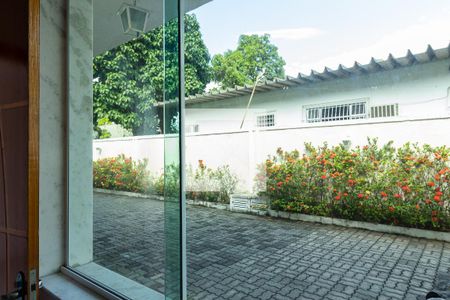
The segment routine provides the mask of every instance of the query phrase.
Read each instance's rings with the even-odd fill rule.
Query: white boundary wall
[[[442,118],[407,120],[384,120],[371,122],[356,120],[352,123],[340,124],[336,122],[323,125],[309,125],[292,128],[280,128],[256,131],[247,131],[204,134],[191,134],[186,136],[186,163],[196,167],[199,160],[203,160],[206,165],[210,167],[229,165],[231,169],[240,179],[239,191],[244,192],[251,191],[253,186],[253,179],[256,174],[256,164],[264,162],[268,155],[273,155],[278,147],[288,150],[297,149],[303,151],[305,142],[310,142],[315,146],[320,145],[326,142],[330,145],[335,145],[345,140],[350,140],[353,147],[357,145],[364,145],[369,137],[378,137],[380,145],[392,140],[397,147],[407,142],[418,142],[419,144],[444,145],[450,146],[450,118]],[[116,156],[122,153],[135,159],[148,159],[150,171],[155,174],[159,174],[163,171],[164,163],[164,135],[158,135],[99,140],[93,141],[93,160]]]

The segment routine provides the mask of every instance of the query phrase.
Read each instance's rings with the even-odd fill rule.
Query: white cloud
[[[301,27],[299,28],[289,28],[272,30],[262,31],[249,32],[245,34],[259,34],[257,35],[269,34],[273,40],[290,40],[295,41],[307,39],[315,37],[320,35],[323,33],[320,29],[309,27]]]
[[[415,53],[420,53],[425,52],[428,43],[435,49],[447,47],[449,43],[450,33],[450,19],[444,19],[430,20],[390,32],[377,41],[367,46],[358,48],[348,49],[348,51],[342,52],[335,55],[312,61],[307,62],[293,61],[287,62],[286,73],[295,75],[300,71],[307,74],[311,69],[322,71],[325,66],[335,68],[340,64],[351,67],[355,61],[365,64],[369,62],[372,57],[379,59],[386,59],[391,52],[396,57],[405,56],[408,49]]]

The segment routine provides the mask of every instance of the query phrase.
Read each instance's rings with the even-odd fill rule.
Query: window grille
[[[371,111],[370,116],[372,118],[378,118],[393,117],[398,116],[398,104],[389,104],[391,105],[387,105],[375,106],[371,107]]]
[[[185,132],[188,133],[194,133],[199,132],[199,125],[197,124],[189,124],[191,125],[186,125]]]
[[[367,108],[366,110],[367,102],[357,102],[355,103],[350,103],[330,105],[322,106],[318,106],[306,109],[306,120],[308,123],[321,122],[335,121],[355,119],[362,119],[367,118]]]
[[[271,127],[275,126],[275,117],[274,113],[269,113],[271,114],[258,115],[257,118],[257,127]]]

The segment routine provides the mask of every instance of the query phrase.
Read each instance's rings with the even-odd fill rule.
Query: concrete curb
[[[296,221],[300,221],[313,222],[331,225],[343,226],[343,227],[363,229],[378,232],[403,235],[411,237],[420,238],[450,242],[450,232],[442,232],[422,229],[402,227],[398,226],[371,223],[367,222],[349,220],[317,216],[297,213],[293,213],[271,210],[269,208],[268,212],[269,216],[279,218],[288,219]]]
[[[296,213],[291,213],[282,211],[270,210],[265,211],[257,210],[252,210],[244,212],[234,211],[232,212],[263,216],[267,215],[271,217],[299,221],[312,222],[330,225],[369,230],[370,231],[403,235],[411,237],[450,242],[450,232],[442,232],[422,229],[412,228],[381,224],[377,224],[366,222],[349,220],[327,217],[318,216]],[[164,201],[164,197],[152,194],[148,195],[144,194],[130,192],[109,190],[94,188],[94,192],[116,195]],[[193,200],[187,199],[186,202],[190,205],[200,206],[224,210],[230,210],[230,205],[226,204],[222,204],[204,201]]]
[[[156,194],[144,194],[132,192],[120,191],[110,190],[104,189],[94,188],[94,192],[112,195],[132,197],[139,198],[156,200],[160,201],[164,201],[164,197]],[[187,199],[186,202],[190,205],[204,206],[206,207],[219,209],[224,210],[229,210],[229,205],[227,204],[221,204],[212,202],[193,200]]]
[[[151,197],[152,199],[157,195],[150,195],[139,193],[123,191],[110,190],[106,189],[94,188],[93,191],[99,193],[109,194],[114,195],[118,195],[131,197],[142,198],[150,199]]]

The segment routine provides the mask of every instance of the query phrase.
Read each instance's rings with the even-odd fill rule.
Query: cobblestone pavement
[[[424,299],[424,295],[432,288],[436,277],[449,271],[450,265],[450,243],[441,242],[305,222],[297,222],[240,214],[200,207],[188,207],[187,245],[188,257],[188,299]],[[95,194],[94,201],[94,254],[96,262],[152,288],[164,292],[164,265],[163,202],[159,201]]]

